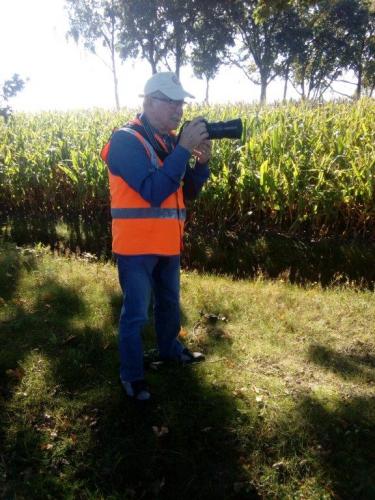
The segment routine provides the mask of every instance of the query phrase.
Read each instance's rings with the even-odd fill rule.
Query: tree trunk
[[[152,61],[150,62],[152,69],[152,73],[153,75],[157,73],[157,69],[156,65],[154,61]]]
[[[120,104],[118,92],[118,84],[117,71],[115,57],[115,52],[114,45],[111,50],[112,65],[112,69],[114,86],[116,109],[118,112],[120,109]]]
[[[289,74],[290,64],[288,63],[286,70],[286,72],[284,84],[283,98],[283,102],[286,102],[287,90],[288,82],[289,78]]]
[[[362,73],[363,71],[362,64],[361,62],[359,66],[357,86],[355,95],[356,99],[360,99],[362,91]]]
[[[178,80],[180,76],[180,71],[182,59],[182,53],[180,41],[177,38],[176,43],[176,52],[175,57],[176,55],[176,60],[175,75],[176,73]]]
[[[209,103],[209,84],[210,80],[209,77],[206,76],[206,85],[205,98],[204,102],[207,106]]]
[[[261,73],[261,85],[260,104],[262,104],[262,105],[266,103],[266,99],[267,87],[268,83],[267,81],[267,77],[263,76],[265,75]]]
[[[363,65],[363,54],[365,45],[365,41],[363,40],[361,45],[361,49],[360,56],[358,62],[358,78],[356,91],[355,96],[356,99],[360,99],[362,93]]]
[[[111,47],[110,45],[111,52],[112,72],[113,76],[114,88],[115,97],[116,109],[118,112],[120,109],[120,104],[118,92],[118,81],[116,64],[115,55],[115,22],[113,16],[111,20],[112,21],[111,38]]]
[[[302,92],[301,99],[304,100],[306,99],[305,88],[305,80],[304,75],[301,82],[301,88]]]
[[[151,45],[148,50],[148,55],[146,58],[150,64],[151,65],[152,73],[153,75],[157,73],[157,64],[155,60],[155,50],[154,45]],[[143,51],[145,53],[147,53],[144,49]]]

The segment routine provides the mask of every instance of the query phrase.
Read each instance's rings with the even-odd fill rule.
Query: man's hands
[[[208,139],[208,134],[206,126],[203,117],[197,117],[185,126],[182,131],[179,141],[179,145],[180,145],[192,153],[195,150],[199,151],[199,147]]]
[[[195,148],[193,152],[196,157],[198,162],[201,164],[205,164],[210,160],[212,147],[212,142],[209,140],[204,140]]]

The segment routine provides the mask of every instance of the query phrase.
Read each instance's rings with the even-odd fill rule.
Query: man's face
[[[146,114],[148,114],[153,126],[158,129],[162,133],[168,133],[173,130],[177,129],[181,121],[183,113],[183,105],[185,104],[183,100],[179,101],[172,100],[160,93],[154,96],[149,96],[150,104]]]

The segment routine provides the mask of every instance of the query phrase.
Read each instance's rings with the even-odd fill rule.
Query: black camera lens
[[[211,123],[206,122],[207,130],[209,135],[209,139],[221,139],[225,138],[232,139],[240,139],[242,136],[243,127],[241,119],[233,119],[235,120],[223,121]]]
[[[233,120],[216,122],[212,123],[207,122],[207,120],[203,120],[206,125],[207,131],[209,135],[208,139],[241,139],[243,130],[242,120],[239,118]],[[186,121],[180,129],[177,139],[178,144],[182,132],[185,126],[191,122]]]

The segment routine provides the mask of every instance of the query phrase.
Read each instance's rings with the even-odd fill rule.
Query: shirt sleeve
[[[197,161],[194,168],[193,168],[188,165],[186,169],[183,188],[184,198],[187,200],[192,200],[196,198],[199,194],[203,186],[209,177],[210,173],[209,168],[207,164],[199,164]]]
[[[181,182],[185,175],[186,169],[186,165],[190,157],[190,152],[181,146],[177,145],[173,152],[165,158],[162,169],[153,165],[142,143],[133,135],[124,131],[119,130],[114,133],[111,139],[108,161],[109,170],[114,175],[120,176],[130,187],[136,191],[147,201],[153,206],[158,207],[169,196],[178,190]]]

